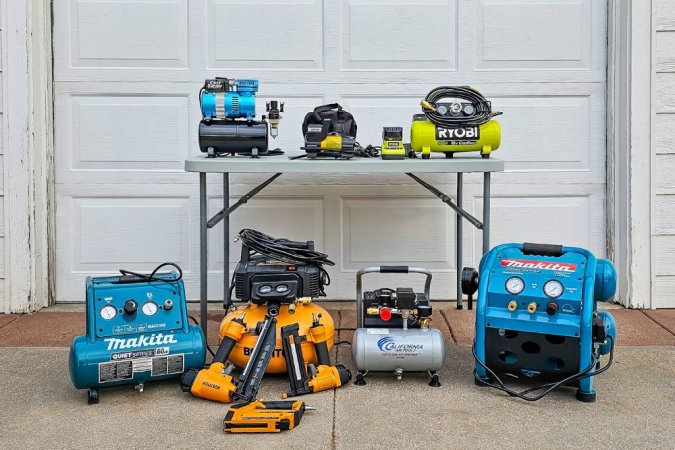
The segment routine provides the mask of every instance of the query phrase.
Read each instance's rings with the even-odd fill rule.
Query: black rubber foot
[[[429,381],[429,386],[434,387],[440,387],[441,385],[440,381],[439,380],[439,376],[436,374],[432,376],[430,382]]]
[[[454,152],[446,152],[445,155],[446,158],[453,158],[454,156]]]
[[[587,403],[592,403],[596,401],[597,394],[595,392],[591,393],[584,393],[579,388],[576,392],[576,397],[579,401]]]
[[[98,390],[94,389],[90,389],[88,392],[88,404],[98,404],[99,402],[99,395]]]
[[[363,386],[367,384],[364,378],[363,374],[359,374],[361,373],[357,374],[354,384],[358,386]]]
[[[463,304],[457,304],[457,305],[456,309],[459,310],[463,310]]]
[[[490,156],[490,154],[481,154],[481,157],[484,159],[488,159]]]
[[[430,154],[422,154],[422,159],[430,159]]]

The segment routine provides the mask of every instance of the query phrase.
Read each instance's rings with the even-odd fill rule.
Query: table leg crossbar
[[[207,228],[212,228],[229,215],[241,206],[245,204],[262,190],[270,184],[283,173],[277,173],[244,195],[233,205],[225,207],[211,218],[207,223]]]

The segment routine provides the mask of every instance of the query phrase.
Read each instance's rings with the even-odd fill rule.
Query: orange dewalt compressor
[[[339,387],[351,378],[351,373],[343,366],[331,366],[329,352],[334,336],[334,321],[324,309],[312,303],[310,298],[323,295],[323,286],[330,282],[322,264],[333,264],[325,254],[315,251],[312,242],[297,242],[284,239],[276,239],[254,230],[244,229],[237,235],[242,242],[242,258],[235,270],[234,283],[230,290],[236,292],[238,298],[249,301],[248,305],[233,310],[225,317],[220,328],[222,341],[211,365],[203,370],[190,370],[183,375],[181,388],[199,397],[226,403],[236,400],[250,401],[254,399],[264,373],[284,373],[287,368],[291,381],[291,389],[287,396],[294,396]],[[236,382],[231,374],[235,366],[245,368]],[[311,378],[306,375],[305,360],[310,364]],[[296,354],[290,367],[287,355]]]

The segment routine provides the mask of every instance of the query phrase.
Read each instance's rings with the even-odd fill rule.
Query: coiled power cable
[[[486,123],[495,116],[503,113],[499,112],[493,112],[491,104],[479,91],[467,86],[442,86],[432,89],[421,103],[424,113],[429,120],[439,127],[446,128],[453,128],[475,126],[479,126]],[[440,113],[437,109],[437,103],[443,99],[454,99],[465,100],[473,105],[474,109],[473,114],[458,114],[454,116]]]

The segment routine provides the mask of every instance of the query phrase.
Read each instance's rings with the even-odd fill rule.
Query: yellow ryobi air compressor
[[[474,89],[467,87],[437,87],[428,93],[422,103],[423,114],[414,114],[411,126],[411,150],[422,153],[422,158],[426,159],[430,157],[431,152],[442,152],[447,157],[453,157],[456,152],[480,151],[482,157],[487,158],[491,152],[499,148],[501,141],[501,129],[499,123],[491,118],[502,113],[492,111],[491,102],[487,101],[484,96]],[[452,102],[440,102],[444,99],[452,99]]]

